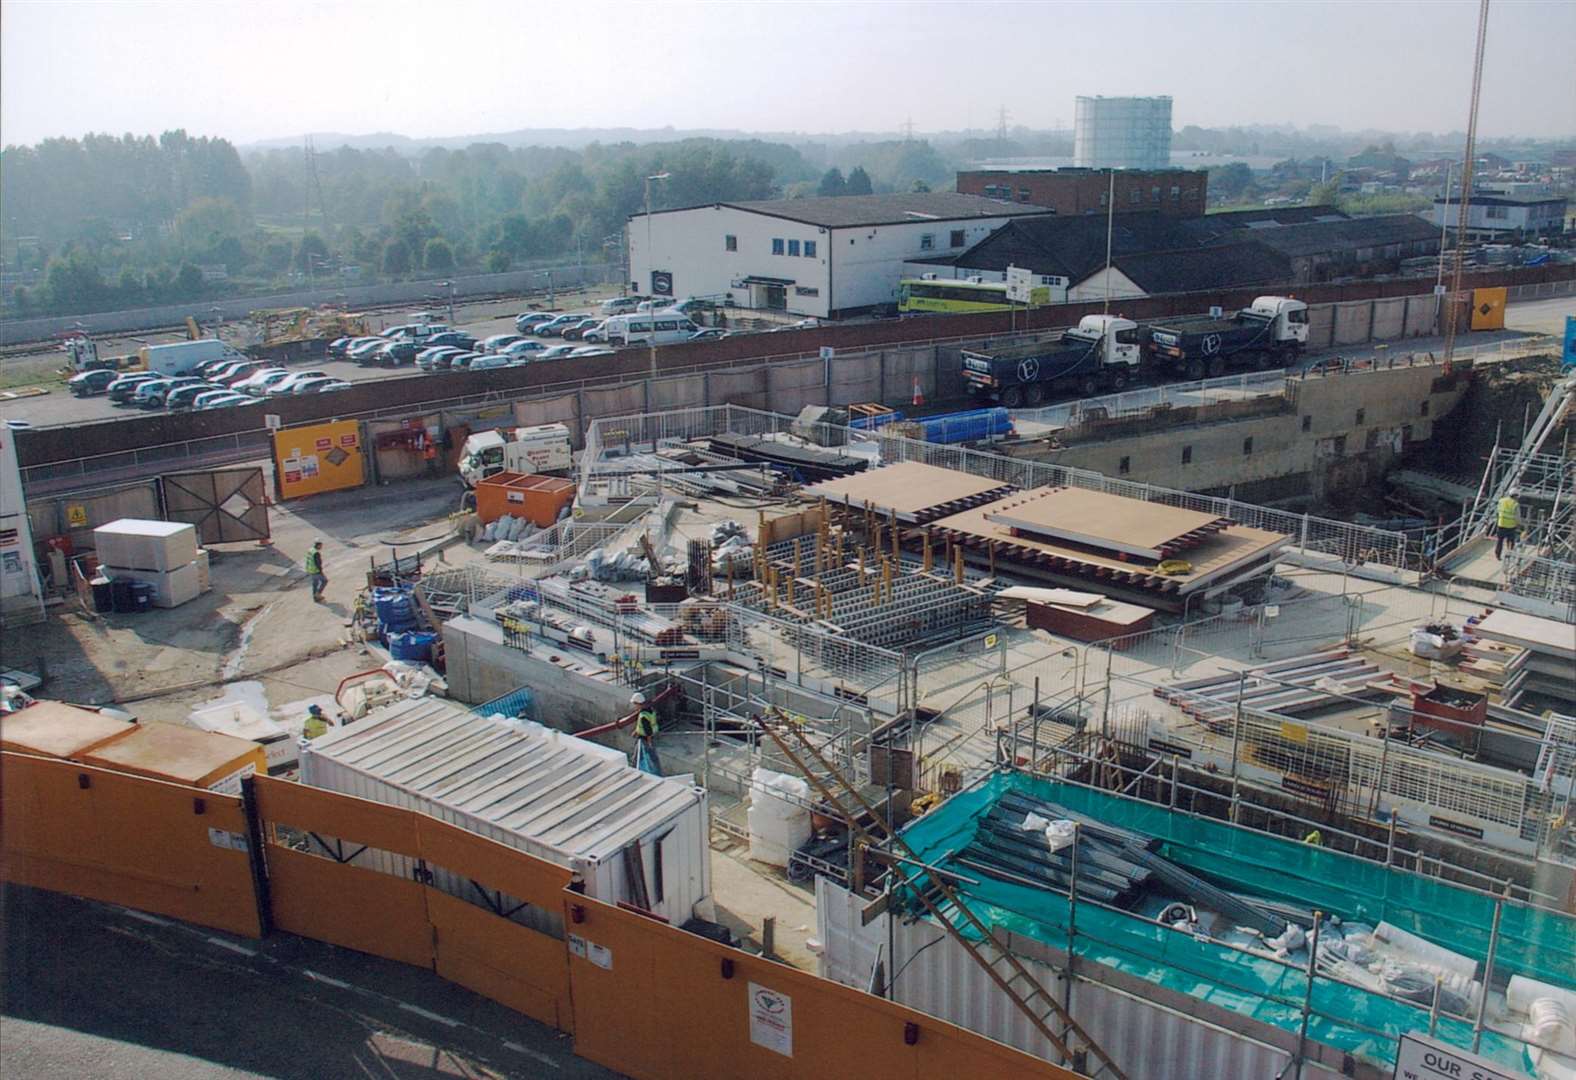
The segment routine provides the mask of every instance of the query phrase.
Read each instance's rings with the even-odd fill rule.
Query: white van
[[[654,343],[660,345],[678,342],[687,340],[698,328],[690,319],[680,314],[664,312],[621,315],[608,318],[599,331],[607,343],[623,345]]]

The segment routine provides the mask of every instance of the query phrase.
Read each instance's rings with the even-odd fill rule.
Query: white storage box
[[[749,856],[752,860],[780,867],[787,867],[793,852],[807,842],[812,835],[809,783],[803,779],[759,767],[753,771],[747,820],[750,841]]]
[[[94,529],[96,552],[101,563],[109,565],[144,571],[170,571],[196,561],[198,548],[195,528],[192,524],[136,519],[120,519]]]
[[[676,926],[688,921],[710,894],[707,792],[684,779],[655,777],[631,767],[623,754],[532,722],[478,716],[459,703],[420,697],[378,707],[346,727],[336,728],[300,747],[301,783],[415,810],[580,873],[589,895],[606,903],[635,902],[624,850],[638,844],[650,909]],[[353,863],[410,880],[414,868],[409,858],[373,849],[356,856]],[[431,867],[434,887],[473,899],[475,886],[441,867]],[[551,912],[526,912],[523,917],[549,925],[561,916]]]
[[[201,594],[199,569],[196,562],[191,562],[172,570],[163,572],[136,568],[105,565],[101,572],[113,578],[124,578],[153,585],[155,590],[153,603],[155,607],[168,608],[177,607],[194,599]]]

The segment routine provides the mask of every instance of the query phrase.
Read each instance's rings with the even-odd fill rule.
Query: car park
[[[202,381],[173,388],[166,393],[163,404],[169,410],[185,409],[192,407],[196,398],[201,394],[223,388],[214,383],[206,381]]]
[[[327,372],[314,370],[288,374],[283,378],[271,383],[267,388],[266,393],[270,396],[286,396],[295,393],[295,386],[302,382],[312,379],[327,377]]]
[[[347,358],[358,363],[363,363],[364,359],[383,346],[388,343],[389,339],[380,337],[362,339],[360,342],[351,346],[346,353]]]
[[[72,395],[79,397],[87,397],[106,392],[112,383],[120,377],[116,371],[101,369],[78,374],[70,378],[67,383],[69,391]]]
[[[589,317],[586,313],[567,313],[559,315],[534,327],[533,331],[537,336],[544,337],[558,336],[566,328],[582,321]]]
[[[484,339],[479,346],[479,351],[486,352],[495,352],[503,347],[516,341],[522,340],[522,334],[497,334]]]
[[[516,329],[521,333],[531,333],[531,328],[541,323],[549,321],[554,318],[553,314],[542,312],[525,312],[515,318]]]
[[[137,387],[146,382],[160,378],[157,374],[146,372],[141,372],[123,375],[113,381],[107,388],[107,394],[113,403],[122,404],[130,402]]]
[[[561,336],[566,340],[579,340],[585,332],[601,325],[604,320],[598,317],[590,317],[565,326],[561,332]]]
[[[573,354],[577,346],[569,345],[556,345],[534,355],[536,360],[553,360],[566,358]]]
[[[230,388],[239,391],[261,395],[271,383],[289,375],[288,369],[277,367],[266,367],[258,370],[240,381],[230,384]]]

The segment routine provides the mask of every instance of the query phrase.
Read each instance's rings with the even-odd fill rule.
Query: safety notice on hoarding
[[[1451,1047],[1436,1040],[1408,1033],[1400,1038],[1394,1080],[1512,1080],[1511,1074],[1499,1069],[1479,1056]]]
[[[786,995],[752,982],[748,984],[749,1000],[749,1020],[751,1041],[785,1056],[792,1057],[792,1014],[791,999]]]

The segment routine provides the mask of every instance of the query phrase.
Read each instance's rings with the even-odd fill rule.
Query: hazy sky
[[[917,131],[993,127],[1004,103],[1013,125],[1070,127],[1077,94],[1172,94],[1175,126],[1287,122],[1437,132],[1465,129],[1477,2],[1438,2],[1044,3],[835,2],[629,3],[436,1],[356,3],[6,0],[0,6],[0,140],[10,144],[91,131],[148,133],[177,127],[243,142],[315,131],[452,135],[538,127],[716,127],[776,131],[898,130],[910,117]],[[1483,136],[1576,134],[1576,4],[1565,0],[1496,0],[1491,8],[1480,129]]]

